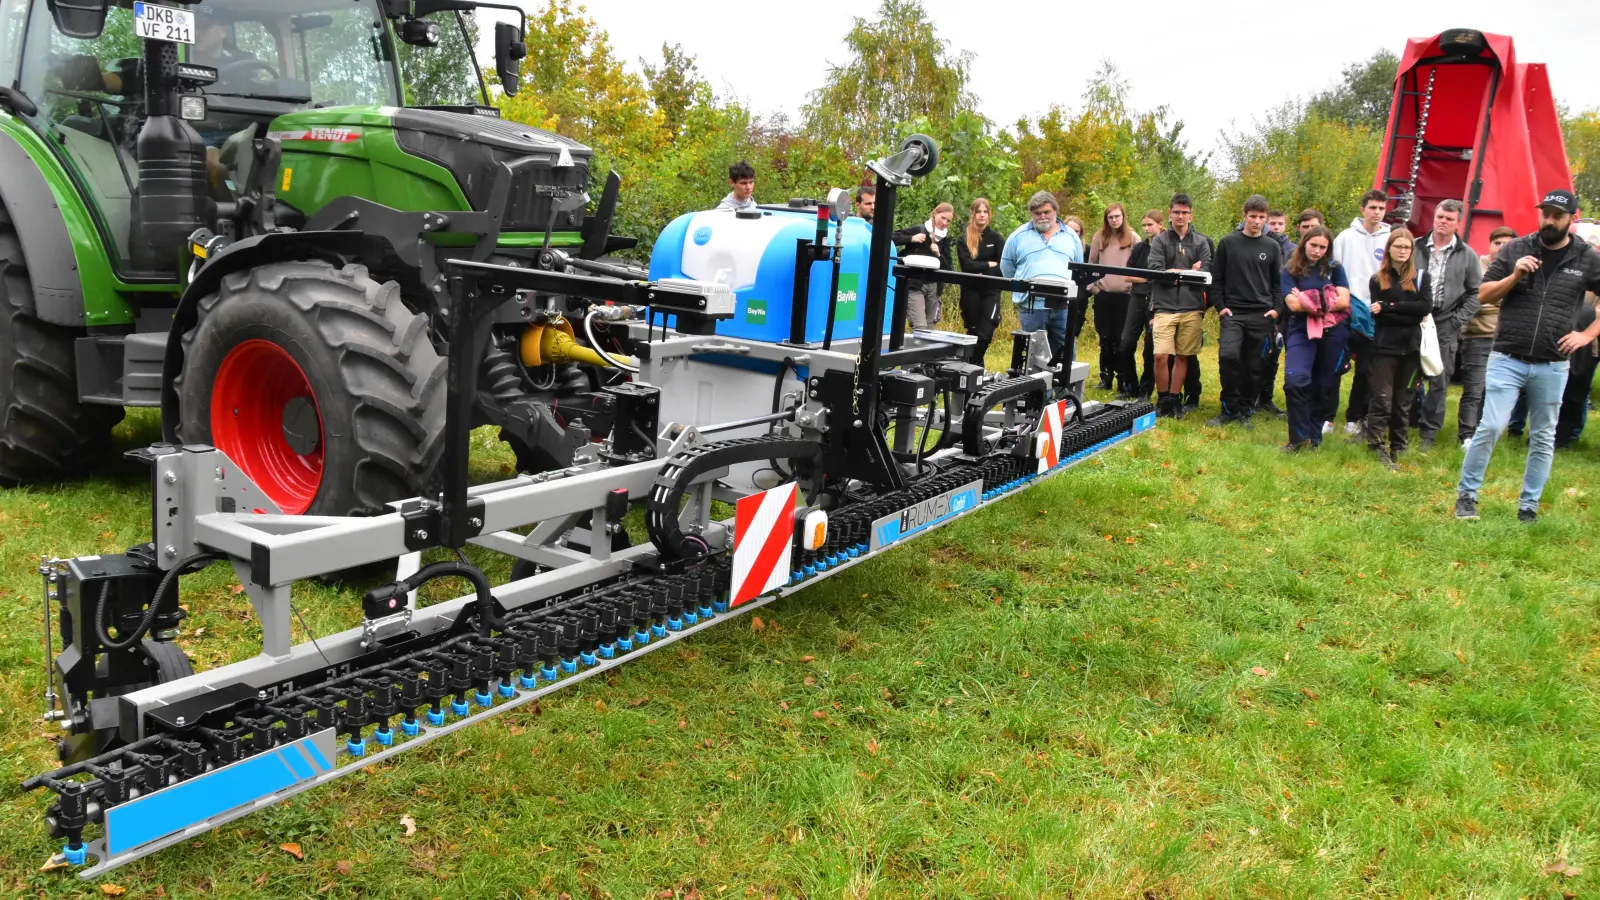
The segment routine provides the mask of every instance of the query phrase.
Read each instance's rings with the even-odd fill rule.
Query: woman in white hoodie
[[[1381,190],[1370,190],[1361,196],[1361,216],[1353,220],[1350,227],[1336,237],[1332,251],[1334,262],[1344,270],[1350,285],[1351,331],[1349,349],[1355,367],[1346,412],[1346,434],[1353,440],[1360,441],[1362,424],[1368,412],[1368,385],[1364,356],[1373,335],[1368,286],[1372,277],[1378,272],[1391,228],[1383,219],[1388,207],[1388,196]],[[1330,418],[1337,408],[1338,397],[1328,397]]]

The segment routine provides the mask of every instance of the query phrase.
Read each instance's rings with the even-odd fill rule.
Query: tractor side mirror
[[[526,45],[518,28],[511,24],[502,22],[495,25],[495,52],[496,68],[503,90],[507,96],[515,96],[520,88],[520,69],[521,61],[526,55]]]
[[[47,5],[59,32],[65,36],[77,39],[97,39],[103,31],[107,10],[107,0],[47,0]]]

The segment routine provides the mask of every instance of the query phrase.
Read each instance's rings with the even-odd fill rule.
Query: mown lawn
[[[761,627],[747,617],[585,684],[127,867],[107,879],[134,897],[860,897],[1559,897],[1592,893],[1600,866],[1596,603],[1600,432],[1558,457],[1542,520],[1529,528],[1514,520],[1522,446],[1507,444],[1491,469],[1479,524],[1449,519],[1459,449],[1411,456],[1392,474],[1337,436],[1319,453],[1284,457],[1281,422],[1218,433],[1199,424],[1216,410],[1213,383],[1202,415],[1161,429],[1045,485],[761,611]],[[54,759],[38,714],[42,687],[37,553],[114,552],[147,536],[143,473],[123,468],[62,487],[0,493],[0,780],[13,785]],[[37,870],[56,846],[41,833],[42,796],[0,792],[0,895],[105,896],[112,888]],[[249,652],[257,633],[246,604],[219,570],[186,580],[188,650],[206,666]],[[360,615],[355,596],[309,588],[297,601],[314,631],[344,627]],[[154,437],[154,422],[143,416],[123,429],[129,445]],[[485,437],[478,475],[491,477],[505,461]],[[303,861],[278,848],[299,843]]]

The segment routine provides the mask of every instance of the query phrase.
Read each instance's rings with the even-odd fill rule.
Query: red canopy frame
[[[1555,102],[1544,64],[1517,63],[1511,37],[1455,28],[1433,37],[1410,39],[1399,67],[1383,151],[1373,187],[1390,195],[1389,221],[1420,234],[1431,229],[1434,210],[1445,199],[1459,199],[1467,206],[1459,234],[1479,252],[1487,252],[1489,233],[1504,224],[1524,234],[1538,229],[1537,202],[1547,190],[1573,187]]]

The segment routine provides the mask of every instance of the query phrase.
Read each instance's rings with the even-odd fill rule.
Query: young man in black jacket
[[[1500,316],[1488,365],[1484,415],[1466,450],[1461,470],[1455,514],[1457,519],[1478,519],[1477,497],[1497,439],[1504,433],[1519,394],[1527,395],[1529,418],[1529,447],[1517,518],[1524,522],[1536,521],[1541,494],[1553,464],[1555,426],[1573,352],[1588,346],[1600,333],[1600,318],[1581,332],[1572,330],[1586,290],[1600,291],[1600,253],[1568,232],[1579,210],[1575,195],[1566,189],[1548,191],[1540,205],[1540,230],[1505,245],[1484,274],[1480,295],[1484,303],[1500,302]]]
[[[1212,264],[1214,306],[1220,316],[1219,367],[1222,384],[1222,413],[1206,424],[1216,426],[1235,421],[1248,426],[1261,392],[1259,381],[1264,360],[1273,345],[1278,315],[1276,300],[1283,257],[1279,241],[1264,231],[1269,207],[1263,196],[1251,195],[1244,205],[1244,227],[1225,236],[1217,245]]]

